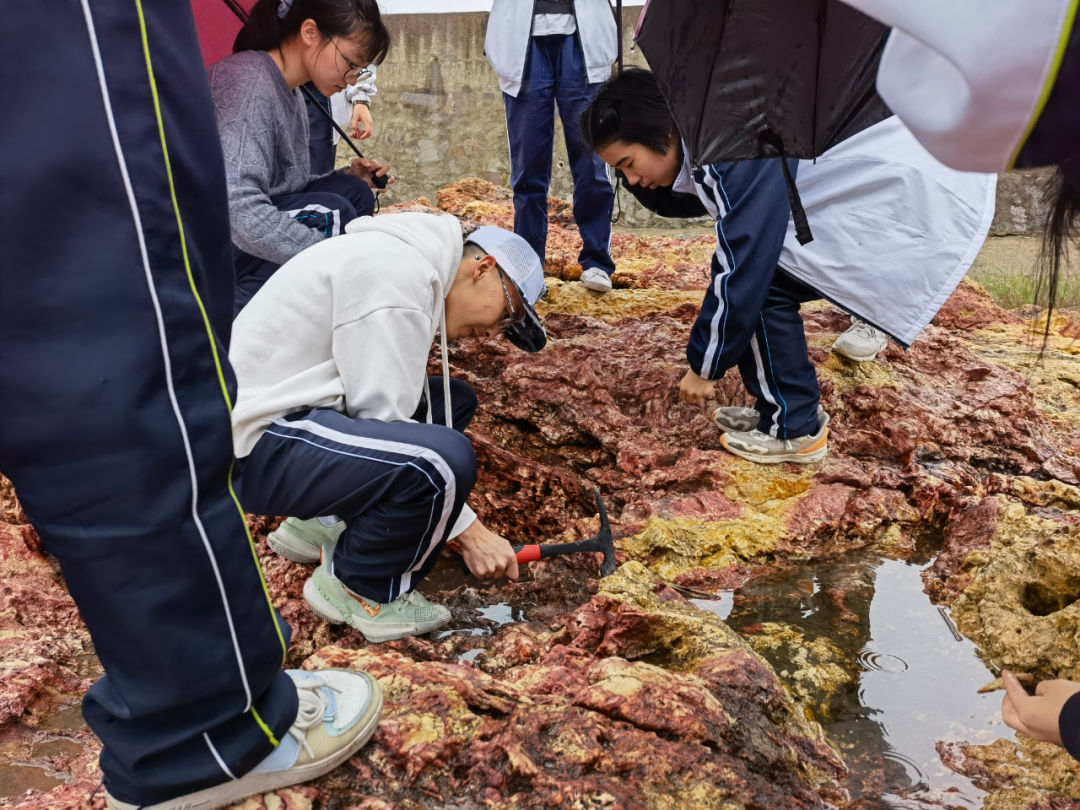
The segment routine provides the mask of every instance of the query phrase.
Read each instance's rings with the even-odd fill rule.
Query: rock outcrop
[[[554,208],[548,254],[549,293],[540,306],[551,338],[545,352],[527,356],[500,339],[462,341],[451,349],[452,372],[473,384],[482,405],[470,431],[482,471],[471,501],[487,525],[521,542],[573,540],[597,531],[593,487],[600,488],[616,532],[619,571],[600,581],[596,560],[586,554],[535,564],[519,584],[485,584],[463,577],[452,564],[441,565],[423,590],[454,608],[455,625],[434,637],[370,646],[354,631],[329,627],[309,613],[299,593],[309,570],[259,548],[274,602],[295,631],[290,663],[306,667],[359,666],[377,675],[387,694],[386,714],[373,743],[334,775],[243,807],[725,808],[853,807],[845,791],[845,765],[819,726],[836,694],[851,687],[852,669],[837,650],[783,625],[756,625],[739,634],[685,598],[739,585],[779,567],[866,547],[899,559],[932,546],[938,557],[923,575],[930,597],[952,609],[958,629],[979,645],[988,662],[1045,677],[1080,677],[1080,527],[1080,367],[1073,320],[1057,320],[1040,364],[1029,322],[995,306],[979,287],[965,282],[910,351],[889,346],[877,364],[852,363],[827,350],[848,319],[826,303],[804,309],[807,337],[831,421],[830,454],[820,465],[761,467],[726,454],[708,411],[680,403],[675,392],[685,367],[684,346],[707,276],[712,237],[614,237],[615,290],[600,298],[577,285],[579,240],[566,208]],[[0,763],[36,766],[58,786],[5,802],[27,808],[80,806],[96,785],[94,740],[85,729],[56,729],[47,718],[79,698],[96,672],[76,610],[6,484],[0,491],[0,666]],[[942,745],[943,759],[991,792],[986,807],[1063,808],[1078,788],[1057,748],[1003,740],[988,746]],[[507,191],[471,179],[439,192],[438,206],[468,221],[507,225],[511,216]],[[735,374],[716,383],[718,401],[750,404]],[[68,753],[34,755],[34,746],[52,739],[75,743]],[[779,676],[767,662],[777,656],[793,662]],[[252,516],[259,538],[277,522]],[[1025,804],[1008,804],[1007,791],[1022,788]]]

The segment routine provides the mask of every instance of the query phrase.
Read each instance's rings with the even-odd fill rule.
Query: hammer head
[[[606,510],[602,500],[601,494],[598,488],[593,488],[601,523],[601,528],[595,538],[603,555],[600,571],[602,576],[607,576],[615,572],[616,566],[612,534]]]

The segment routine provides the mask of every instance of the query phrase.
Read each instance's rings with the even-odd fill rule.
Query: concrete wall
[[[390,163],[397,180],[392,193],[396,201],[425,195],[434,202],[436,190],[463,177],[478,176],[503,186],[509,186],[509,159],[502,97],[496,76],[484,56],[485,12],[446,14],[399,14],[385,17],[394,41],[388,60],[379,69],[377,96],[372,106],[376,135],[358,144],[363,152]],[[992,231],[996,233],[1030,233],[1038,228],[1039,213],[1037,185],[1040,173],[1019,173],[1003,177],[999,185],[997,214]],[[557,118],[551,194],[564,199],[572,198],[572,184],[560,127]],[[664,220],[641,208],[627,192],[620,193],[624,219],[630,226],[686,226],[685,220]],[[640,51],[630,51],[632,36],[641,8],[624,8],[624,63],[645,65]],[[345,162],[352,154],[343,144],[339,151],[339,161]]]

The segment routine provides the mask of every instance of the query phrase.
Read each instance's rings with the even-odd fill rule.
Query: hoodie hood
[[[435,214],[416,212],[385,214],[378,217],[367,216],[356,218],[346,225],[345,230],[348,234],[373,232],[388,235],[400,240],[420,252],[436,271],[442,283],[442,298],[446,297],[455,278],[461,260],[463,244],[463,233],[458,219],[450,214]]]

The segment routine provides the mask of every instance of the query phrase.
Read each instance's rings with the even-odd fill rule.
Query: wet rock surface
[[[781,624],[743,627],[742,634],[688,600],[757,581],[773,572],[864,548],[901,560],[932,550],[937,558],[922,574],[931,599],[951,608],[958,630],[978,644],[988,662],[1045,677],[1080,677],[1078,515],[1080,511],[1080,354],[1069,317],[1056,319],[1040,366],[1029,322],[992,304],[981,288],[965,283],[909,352],[890,345],[877,363],[855,364],[828,351],[849,320],[828,304],[804,308],[808,342],[831,421],[830,454],[820,465],[761,467],[725,454],[709,412],[677,401],[686,340],[707,275],[711,238],[615,236],[616,290],[600,298],[575,283],[580,242],[566,209],[554,208],[547,259],[550,292],[541,305],[551,340],[543,353],[527,356],[500,340],[465,340],[451,349],[452,371],[476,387],[481,406],[470,432],[482,469],[471,501],[487,524],[518,542],[574,540],[597,531],[593,487],[601,490],[615,530],[619,572],[601,581],[596,557],[582,554],[532,565],[520,584],[482,584],[443,562],[422,590],[454,609],[454,624],[432,637],[369,646],[358,633],[316,620],[300,596],[309,569],[272,555],[262,540],[277,518],[252,517],[273,601],[294,629],[291,666],[360,666],[377,676],[387,693],[386,714],[373,743],[338,771],[311,785],[248,801],[243,808],[596,807],[875,807],[850,798],[844,763],[818,724],[857,675],[848,652],[865,639],[865,594],[823,593],[851,630],[842,650]],[[98,781],[95,741],[70,708],[98,674],[87,635],[56,571],[4,481],[0,488],[0,765],[16,776],[0,806],[85,807]],[[1057,748],[1009,739],[986,745],[942,743],[942,759],[988,792],[984,807],[1072,808],[1076,770]],[[507,225],[511,219],[507,191],[472,179],[441,191],[436,204],[468,221]],[[750,404],[735,373],[716,384],[719,403]]]

